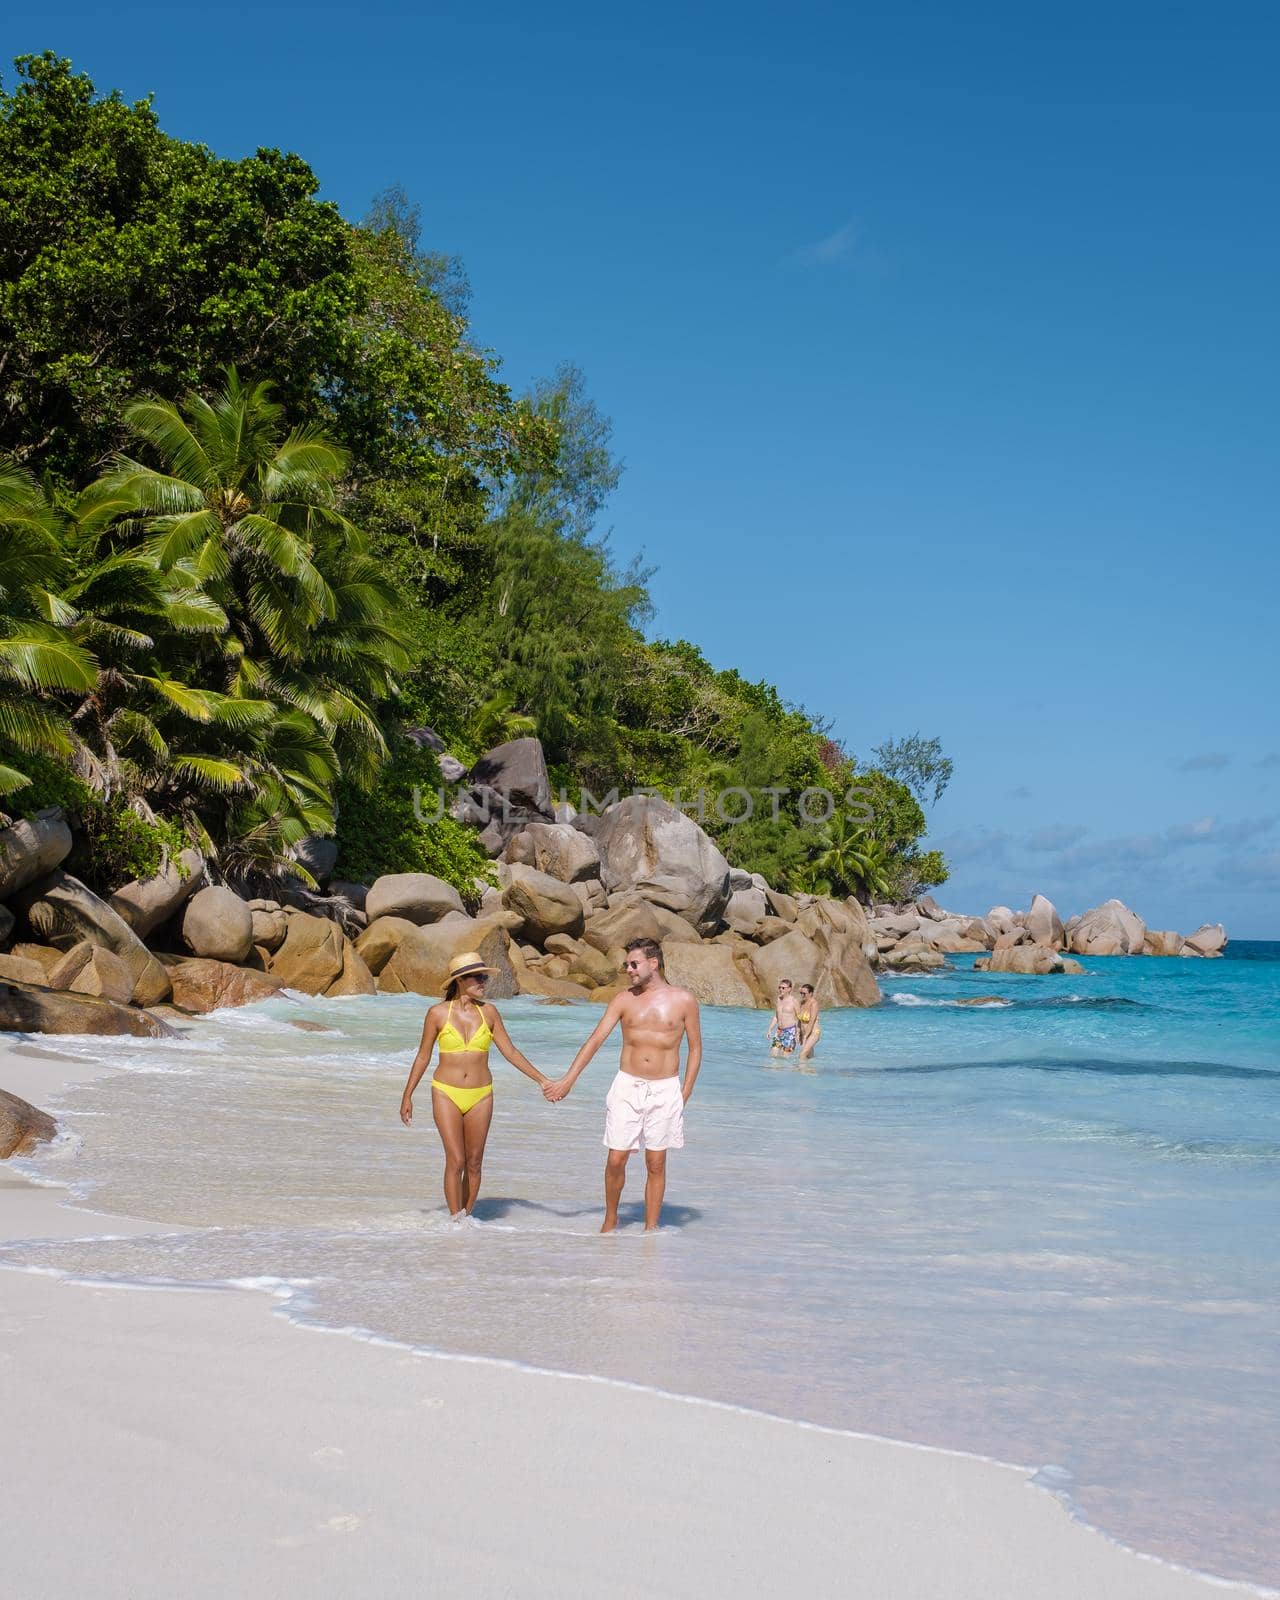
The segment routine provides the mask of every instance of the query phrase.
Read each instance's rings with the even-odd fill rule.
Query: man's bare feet
[[[606,1218],[599,1232],[605,1234],[616,1231],[617,1225],[617,1218]]]

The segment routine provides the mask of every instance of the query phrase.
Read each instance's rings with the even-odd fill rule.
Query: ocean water
[[[599,1237],[602,1107],[617,1049],[605,1048],[567,1101],[553,1107],[496,1057],[497,1104],[476,1224],[449,1224],[439,1189],[440,1153],[424,1088],[412,1131],[396,1115],[424,1004],[412,996],[285,1003],[217,1015],[180,1042],[57,1041],[58,1050],[110,1056],[125,1072],[70,1090],[60,1111],[71,1136],[25,1166],[95,1208],[155,1219],[156,1235],[5,1246],[0,1265],[52,1268],[97,1280],[284,1285],[287,1315],[444,1350],[602,1376],[1032,1466],[1075,1513],[1127,1545],[1222,1576],[1265,1584],[1280,1581],[1280,1321],[1280,945],[1232,946],[1229,960],[1093,959],[1082,977],[977,974],[966,956],[944,973],[886,980],[880,1008],[829,1013],[811,1071],[768,1058],[763,1013],[705,1010],[706,1062],[687,1119],[687,1149],[672,1155],[664,1230],[640,1234],[641,1165],[634,1161],[620,1233]],[[514,1039],[545,1070],[562,1069],[596,1018],[593,1010],[521,999],[501,1005]],[[322,1022],[333,1032],[298,1032],[290,1018]]]

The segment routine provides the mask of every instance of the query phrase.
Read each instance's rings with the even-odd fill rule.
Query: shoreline
[[[266,1508],[238,1506],[232,1521],[255,1529],[252,1565],[208,1572],[208,1588],[172,1566],[210,1543],[208,1519],[172,1548],[189,1510],[173,1507],[162,1548],[152,1546],[140,1572],[129,1540],[110,1561],[124,1588],[97,1588],[103,1596],[220,1595],[234,1582],[285,1596],[332,1580],[337,1553],[359,1548],[347,1593],[373,1595],[413,1581],[422,1563],[481,1594],[704,1594],[730,1571],[742,1592],[772,1594],[802,1578],[816,1594],[921,1595],[1044,1597],[1074,1594],[1177,1600],[1217,1589],[1268,1596],[1276,1590],[1196,1572],[1130,1549],[1081,1520],[1027,1468],[956,1450],[842,1430],[610,1378],[542,1369],[522,1361],[428,1350],[360,1329],[308,1322],[299,1286],[103,1284],[35,1269],[12,1269],[0,1359],[8,1411],[33,1469],[11,1502],[16,1524],[41,1533],[64,1554],[29,1570],[34,1593],[73,1595],[133,1515],[122,1502],[110,1522],[70,1533],[39,1487],[84,1473],[83,1504],[111,1501],[121,1461],[132,1462],[160,1430],[171,1449],[206,1469],[199,1503],[240,1499],[227,1468],[251,1442],[242,1470],[289,1438],[320,1431],[342,1438],[310,1453],[310,1468],[280,1464],[294,1521],[355,1458],[365,1504],[372,1486],[399,1506],[400,1518],[362,1534],[378,1514],[338,1509],[303,1533],[262,1528]],[[3,1238],[90,1237],[82,1222],[100,1217],[114,1236],[188,1231],[67,1201],[71,1186],[0,1169]],[[116,1068],[26,1043],[0,1048],[4,1086],[41,1106]],[[444,1502],[389,1477],[399,1452],[421,1469],[433,1467],[437,1411],[450,1413],[446,1438],[489,1438],[495,1448],[471,1460],[446,1441],[451,1470],[464,1480],[456,1532]],[[426,1397],[412,1410],[388,1404],[401,1369],[432,1362],[449,1397]],[[489,1505],[519,1512],[520,1589],[513,1591]],[[245,1389],[227,1386],[229,1356],[273,1403],[247,1412]],[[138,1485],[150,1499],[176,1489],[162,1469],[138,1464]],[[127,1393],[131,1410],[160,1411],[149,1430],[112,1416]],[[177,1430],[165,1409],[184,1390],[196,1390]],[[442,1514],[425,1550],[414,1542],[431,1506]],[[48,1363],[51,1383],[4,1382]],[[57,1315],[67,1288],[78,1296],[75,1325]],[[169,1286],[183,1293],[133,1296],[108,1291]],[[562,1514],[574,1524],[567,1548],[551,1524]],[[688,1495],[689,1462],[701,1465],[698,1497]],[[74,1467],[58,1446],[71,1435],[80,1441]],[[345,1340],[302,1341],[304,1332],[344,1333]],[[363,1394],[353,1414],[332,1395]],[[549,1464],[537,1454],[539,1440],[559,1452]],[[269,1478],[267,1502],[279,1502],[282,1484]],[[529,1475],[546,1479],[527,1504]],[[624,1451],[631,1477],[620,1477],[616,1457]],[[673,1515],[682,1531],[665,1549]],[[597,1484],[618,1484],[601,1503]]]

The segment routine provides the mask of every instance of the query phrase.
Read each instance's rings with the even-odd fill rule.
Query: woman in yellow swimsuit
[[[809,984],[801,984],[799,994],[800,1009],[798,1018],[801,1030],[801,1041],[800,1060],[810,1059],[821,1036],[820,1012],[821,1008],[817,1002],[813,986]]]
[[[405,1125],[412,1124],[412,1097],[438,1044],[439,1062],[431,1082],[434,1119],[445,1150],[444,1196],[452,1218],[470,1215],[480,1189],[483,1156],[493,1112],[493,1081],[487,1059],[492,1043],[510,1063],[541,1086],[549,1082],[512,1043],[497,1010],[482,999],[490,971],[476,952],[466,952],[451,959],[444,1000],[428,1009],[420,1042],[402,1099],[400,1114]]]

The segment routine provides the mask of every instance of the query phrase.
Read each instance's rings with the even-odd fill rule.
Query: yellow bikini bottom
[[[457,1087],[434,1078],[430,1081],[432,1089],[442,1092],[455,1104],[464,1115],[493,1092],[493,1084],[489,1083],[478,1087]]]

